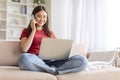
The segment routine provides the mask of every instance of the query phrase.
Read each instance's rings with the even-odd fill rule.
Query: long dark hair
[[[44,24],[42,28],[47,36],[50,37],[51,37],[51,33],[48,26],[49,22],[48,15],[47,16],[47,20],[45,24]],[[40,11],[43,10],[47,13],[46,9],[44,8],[46,7],[41,6],[37,6],[33,9],[32,14],[35,18],[35,14]],[[30,22],[27,28],[28,30],[28,36],[29,36],[32,30],[31,27]]]

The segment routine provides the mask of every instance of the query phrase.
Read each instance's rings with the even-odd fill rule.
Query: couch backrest
[[[83,44],[81,43],[73,43],[70,56],[77,55],[82,55],[87,56],[87,50]]]
[[[0,41],[0,66],[3,66],[16,65],[18,64],[18,60],[20,56],[21,52],[22,53],[20,49],[20,41]],[[71,52],[70,56],[77,55],[86,55],[87,51],[84,45],[82,44],[74,43],[72,49],[71,48]]]
[[[4,66],[13,65],[17,65],[18,60],[21,53],[20,46],[20,41],[0,41],[0,66]]]

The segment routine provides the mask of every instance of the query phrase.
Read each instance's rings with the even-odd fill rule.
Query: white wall
[[[107,15],[107,48],[117,48],[115,47],[119,48],[118,47],[120,48],[120,36],[119,38],[120,32],[120,0],[108,0],[107,8],[108,6]]]
[[[51,28],[51,0],[45,0],[45,7],[48,13],[49,21],[49,25]]]
[[[67,10],[64,9],[67,9],[63,7],[65,7],[65,4],[66,6],[68,2],[67,1],[69,0],[51,0],[51,18],[52,22],[51,23],[53,32],[54,31],[56,36],[58,37],[56,38],[66,38],[65,33],[66,35],[65,31],[66,33],[66,29],[63,30],[63,28],[67,27],[66,26],[66,21],[65,23],[66,19],[66,15],[65,14]]]

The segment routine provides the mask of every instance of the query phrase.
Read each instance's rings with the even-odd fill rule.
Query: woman
[[[77,55],[75,56],[71,56],[73,57],[63,60],[43,60],[38,57],[39,52],[40,48],[41,40],[43,38],[56,38],[54,34],[48,27],[48,15],[44,7],[42,6],[39,6],[35,7],[32,13],[32,14],[34,17],[35,18],[31,20],[29,26],[23,30],[20,38],[21,42],[21,48],[23,52],[23,53],[20,58],[19,61],[19,65],[20,69],[25,70],[36,71],[47,72],[53,74],[63,74],[73,72],[81,71],[85,69],[87,65],[87,61],[86,57]]]

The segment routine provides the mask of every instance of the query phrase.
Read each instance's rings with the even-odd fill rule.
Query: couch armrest
[[[87,50],[83,44],[79,43],[73,43],[70,54],[70,56],[77,55],[83,55],[87,56]]]
[[[0,41],[0,66],[6,66],[13,65],[17,65],[20,54],[22,53],[20,49],[20,41]]]
[[[103,50],[99,51],[94,51],[90,52],[89,51],[90,55],[88,59],[88,61],[107,61],[108,62],[112,60],[113,58],[114,56],[115,58],[116,52],[115,50],[107,50],[101,51]]]

